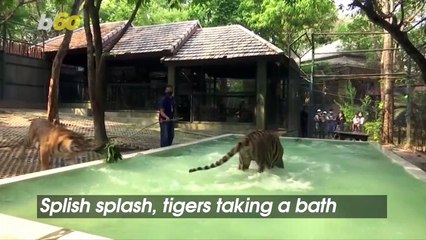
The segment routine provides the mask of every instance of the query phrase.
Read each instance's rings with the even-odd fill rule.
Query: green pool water
[[[330,142],[307,140],[282,139],[286,170],[275,169],[259,174],[254,164],[247,172],[237,171],[238,155],[222,166],[215,169],[188,174],[188,170],[193,167],[201,166],[215,161],[228,151],[239,137],[232,136],[215,140],[138,157],[115,164],[97,166],[0,186],[0,213],[2,213],[116,239],[426,239],[426,183],[415,178],[409,174],[400,166],[392,162],[372,145],[349,142]],[[36,219],[36,196],[44,194],[85,195],[166,195],[170,194],[199,195],[316,195],[387,195],[388,203],[388,218],[382,219],[139,219]]]

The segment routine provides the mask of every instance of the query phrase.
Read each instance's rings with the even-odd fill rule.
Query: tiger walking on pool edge
[[[270,169],[275,166],[279,168],[284,168],[284,163],[283,159],[284,149],[277,134],[264,130],[256,130],[249,133],[232,148],[228,153],[215,163],[202,167],[194,168],[189,170],[190,173],[201,170],[206,170],[217,167],[223,164],[233,157],[237,153],[239,153],[239,163],[238,170],[244,170],[248,169],[252,160],[258,164],[260,173],[264,171],[265,167]]]
[[[65,158],[65,160],[74,160],[74,164],[77,155],[90,151],[90,145],[83,135],[77,133],[65,128],[65,127],[51,123],[46,119],[39,118],[32,120],[27,134],[23,141],[23,143],[20,147],[16,155],[16,158],[22,158],[24,154],[25,148],[32,146],[37,142],[39,143],[39,158],[41,165],[41,169],[44,170],[49,169],[50,161],[52,157],[57,156]]]

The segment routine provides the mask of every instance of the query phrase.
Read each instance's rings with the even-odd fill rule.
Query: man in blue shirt
[[[159,117],[161,136],[161,141],[160,145],[163,147],[172,145],[174,137],[174,122],[170,120],[174,119],[175,107],[175,100],[173,96],[173,89],[171,85],[167,85],[165,91],[165,96],[161,98],[159,105]]]

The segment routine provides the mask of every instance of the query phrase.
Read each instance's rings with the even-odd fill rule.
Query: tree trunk
[[[49,84],[49,88],[47,110],[47,116],[49,121],[52,122],[59,123],[58,107],[59,97],[59,83],[60,73],[62,65],[63,60],[69,48],[69,45],[72,37],[73,31],[66,30],[64,37],[60,46],[56,54],[52,65],[51,76]],[[71,15],[75,15],[79,13],[78,12],[80,6],[81,0],[75,0],[72,7]]]
[[[411,135],[412,125],[412,105],[413,87],[412,85],[413,81],[411,75],[411,61],[409,61],[408,66],[408,70],[407,89],[407,97],[406,116],[406,144],[405,148],[412,149],[413,143]]]
[[[94,0],[86,0],[84,7],[85,30],[86,34],[87,44],[88,82],[91,106],[93,112],[94,134],[95,141],[98,147],[104,146],[108,141],[105,125],[105,112],[106,90],[105,65],[105,55],[103,54],[103,50],[108,51],[115,45],[128,29],[135,17],[142,3],[142,0],[138,0],[134,10],[130,18],[124,27],[111,42],[108,48],[103,49],[99,18],[99,12],[102,0],[96,0],[96,5]],[[91,20],[93,29],[90,28],[90,20]]]
[[[383,129],[382,140],[383,144],[393,144],[393,126],[394,118],[393,120],[394,112],[394,99],[393,95],[394,87],[394,83],[393,79],[391,75],[393,71],[393,50],[384,50],[382,53],[382,57],[381,61],[382,65],[383,83],[384,91],[381,92],[384,93],[384,108],[383,125]],[[392,38],[390,34],[385,34],[383,37],[384,42],[383,45],[383,49],[391,49],[393,46]],[[383,0],[383,13],[389,13],[392,8],[392,0]]]
[[[105,96],[106,88],[104,70],[104,62],[102,58],[103,47],[100,27],[99,16],[99,12],[100,8],[101,0],[96,0],[96,4],[94,3],[90,9],[90,19],[92,23],[93,42],[95,57],[95,91],[94,89],[95,97],[95,103],[93,107],[94,125],[95,140],[98,145],[101,146],[107,143],[108,141],[105,124]]]
[[[102,147],[108,140],[106,133],[104,118],[104,111],[101,106],[98,95],[99,91],[97,82],[98,82],[97,70],[95,54],[95,47],[94,47],[92,31],[90,21],[91,20],[93,21],[91,14],[94,8],[94,0],[86,0],[84,6],[84,26],[86,35],[87,45],[87,73],[89,92],[89,97],[93,114],[94,132],[94,136],[97,147]]]

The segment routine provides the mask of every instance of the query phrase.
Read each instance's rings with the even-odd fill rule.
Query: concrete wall
[[[47,101],[48,84],[50,75],[50,68],[47,62],[41,59],[31,58],[15,55],[2,53],[1,64],[3,67],[1,74],[3,79],[1,83],[2,99],[3,101],[18,102],[26,102],[30,104],[45,104]]]

